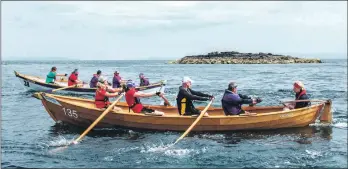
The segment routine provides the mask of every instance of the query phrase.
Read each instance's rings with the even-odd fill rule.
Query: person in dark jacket
[[[101,70],[98,70],[96,74],[94,74],[90,81],[90,88],[96,88],[97,86],[98,80],[101,75],[102,71],[101,73]]]
[[[237,94],[237,86],[235,82],[230,82],[228,85],[228,89],[226,90],[221,101],[222,103],[222,107],[224,111],[225,115],[235,115],[244,114],[248,115],[252,114],[246,111],[242,110],[242,104],[250,104],[254,105],[262,101],[260,98],[254,99],[245,95],[239,94]]]
[[[304,85],[301,81],[295,81],[293,85],[293,90],[296,94],[295,95],[295,100],[309,100],[309,97],[306,92]],[[295,103],[285,104],[284,110],[295,109],[306,107],[310,106],[312,104],[309,102],[293,102]]]
[[[114,72],[113,83],[113,88],[120,88],[121,86],[121,81],[122,83],[121,79],[122,80],[121,76],[120,76],[118,71],[116,71]]]
[[[212,95],[205,94],[191,89],[192,81],[189,77],[184,77],[182,81],[182,86],[179,87],[179,91],[176,99],[177,103],[178,111],[180,115],[197,115],[201,113],[201,111],[195,108],[192,102],[194,100],[198,100],[205,101],[210,100],[214,98]],[[205,116],[208,116],[208,113],[205,113]]]
[[[150,85],[150,83],[147,77],[146,79],[143,73],[141,73],[139,74],[140,82],[140,86],[146,86]]]

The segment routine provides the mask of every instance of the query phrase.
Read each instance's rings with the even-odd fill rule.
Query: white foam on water
[[[107,156],[102,159],[105,161],[113,161],[113,157],[111,156]]]
[[[75,140],[68,140],[61,136],[59,136],[58,140],[50,141],[48,145],[50,147],[55,147],[66,146],[72,144],[72,142]]]
[[[310,158],[315,158],[321,156],[322,156],[321,152],[312,150],[313,151],[309,150],[304,150],[312,157]]]
[[[339,122],[335,124],[333,124],[334,127],[341,128],[347,128],[347,122]]]
[[[191,149],[181,148],[176,148],[172,145],[175,145],[173,144],[164,145],[163,143],[160,145],[147,145],[139,152],[144,153],[162,153],[167,156],[180,158],[184,157],[188,155],[194,154],[198,154],[206,152],[207,148],[205,147],[204,147],[200,150]]]

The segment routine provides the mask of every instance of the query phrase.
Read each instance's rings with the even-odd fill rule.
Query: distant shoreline
[[[214,51],[216,52],[211,52],[207,54],[201,55],[196,55],[186,56],[180,59],[173,61],[167,62],[170,64],[283,64],[306,63],[323,63],[321,59],[315,58],[300,58],[287,55],[274,54],[270,53],[261,53],[263,52],[255,53],[241,53],[236,51],[232,51],[222,52]]]

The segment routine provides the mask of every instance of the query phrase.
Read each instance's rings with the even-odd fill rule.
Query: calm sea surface
[[[178,65],[166,64],[166,61],[20,61],[8,61],[2,62],[1,131],[1,166],[5,167],[86,168],[149,167],[232,167],[291,168],[306,167],[347,168],[347,60],[325,60],[323,64],[253,65]],[[153,82],[164,79],[168,81],[166,97],[174,104],[178,87],[183,76],[189,76],[194,80],[193,89],[201,91],[215,95],[214,106],[221,106],[220,102],[223,92],[229,81],[233,80],[238,83],[240,93],[263,98],[261,105],[279,105],[279,101],[293,99],[292,84],[295,80],[303,80],[311,99],[333,99],[333,125],[328,127],[315,124],[308,127],[265,131],[243,131],[223,133],[193,133],[171,148],[166,148],[183,133],[179,132],[160,132],[138,131],[123,129],[94,130],[89,133],[80,144],[74,145],[62,151],[55,151],[60,147],[68,143],[82,133],[85,129],[61,124],[56,124],[47,113],[39,100],[31,97],[33,92],[27,92],[12,71],[16,70],[21,73],[45,77],[52,66],[56,66],[59,73],[70,73],[77,67],[80,72],[80,79],[88,82],[93,74],[100,68],[104,74],[112,75],[115,70],[120,71],[123,78],[135,80],[141,71]],[[146,103],[160,104],[159,97],[141,100]],[[92,98],[88,94],[79,97]],[[196,105],[207,105],[203,102]],[[113,76],[108,76],[110,81]]]

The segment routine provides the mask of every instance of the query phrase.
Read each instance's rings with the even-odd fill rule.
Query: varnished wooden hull
[[[39,77],[21,74],[15,71],[15,76],[19,78],[20,81],[26,89],[34,91],[44,91],[61,88],[67,86],[67,82],[66,80],[64,81],[58,80],[57,79],[56,84],[51,84],[45,83],[45,79]],[[64,90],[58,91],[61,93],[65,93],[84,94],[95,94],[95,92],[96,88],[91,88],[90,89],[89,84],[84,84],[84,86],[79,88],[69,88]],[[136,87],[136,90],[146,92],[156,92],[160,90],[164,93],[165,91],[165,83],[157,82],[159,83],[154,83],[148,86],[140,87]]]
[[[303,127],[315,122],[319,115],[324,103],[321,103],[310,107],[287,111],[282,111],[283,106],[251,107],[242,107],[247,111],[259,113],[254,116],[225,116],[221,108],[209,108],[208,112],[210,116],[202,118],[192,131],[221,131],[244,130],[250,130],[271,129],[297,127]],[[115,110],[109,113],[97,124],[96,128],[122,127],[166,131],[185,131],[193,122],[198,117],[186,116],[182,116],[178,115],[176,107],[156,106],[148,106],[151,108],[165,112],[165,116],[151,116],[130,112],[128,110],[126,103],[119,102],[116,106],[122,108],[122,112],[116,112]],[[104,110],[102,109],[95,108],[93,100],[62,96],[49,94],[45,94],[41,99],[42,102],[50,116],[56,121],[60,121],[71,124],[84,127],[88,127]]]

